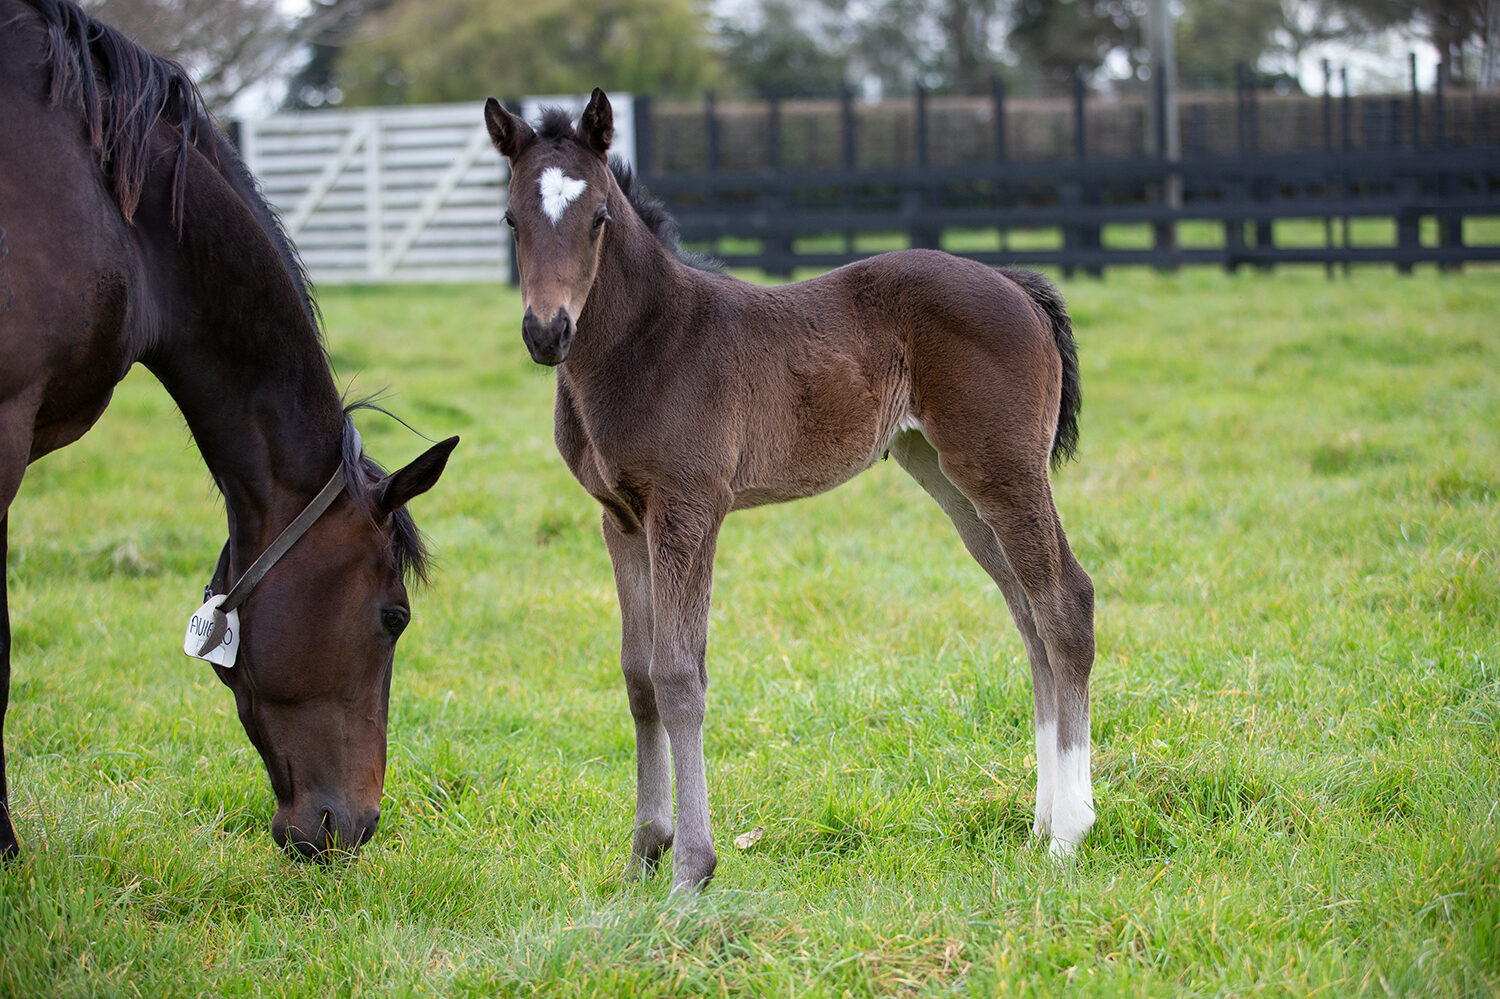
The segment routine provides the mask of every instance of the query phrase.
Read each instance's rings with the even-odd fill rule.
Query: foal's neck
[[[644,223],[619,187],[612,185],[609,205],[610,221],[595,281],[578,321],[578,338],[564,367],[571,374],[586,379],[592,371],[604,376],[618,376],[621,353],[666,352],[672,339],[681,335],[680,314],[692,297],[693,272],[681,263]]]

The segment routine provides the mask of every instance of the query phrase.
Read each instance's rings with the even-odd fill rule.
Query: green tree
[[[93,15],[116,27],[152,52],[177,60],[189,70],[210,106],[220,108],[270,72],[300,44],[296,21],[282,13],[276,0],[85,0],[83,6]]]
[[[757,11],[733,21],[725,18],[718,28],[725,70],[736,83],[759,96],[800,97],[825,96],[838,91],[848,79],[848,55],[829,35],[827,19],[819,16],[818,8],[786,0],[765,0]]]
[[[886,93],[906,93],[917,83],[936,91],[965,94],[987,92],[992,73],[999,67],[1004,38],[1004,19],[1010,0],[875,0],[858,5],[859,17],[850,16],[855,8],[854,0],[822,0],[832,16],[845,26],[843,36],[856,74],[876,78]]]
[[[506,96],[554,93],[586,93],[593,87],[642,93],[687,93],[712,83],[719,69],[709,42],[707,17],[702,0],[550,0],[546,3],[521,3],[514,0],[401,0],[363,20],[337,60],[335,78],[345,104],[395,104],[471,100],[491,94]]]
[[[1252,67],[1260,67],[1264,55],[1274,47],[1284,20],[1281,0],[1190,0],[1178,22],[1177,52],[1179,81],[1184,89],[1226,89],[1235,86],[1235,63],[1242,61]]]
[[[1033,83],[1030,88],[1059,93],[1067,89],[1075,68],[1092,74],[1100,70],[1113,52],[1124,52],[1134,76],[1134,67],[1147,61],[1144,46],[1145,0],[1015,0],[1012,7],[1009,47],[1018,56],[1021,81]]]

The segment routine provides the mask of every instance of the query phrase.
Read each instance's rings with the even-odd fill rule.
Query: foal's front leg
[[[631,857],[626,876],[633,880],[653,872],[663,853],[673,844],[673,816],[669,746],[667,732],[662,724],[650,675],[652,652],[653,619],[650,556],[645,533],[638,525],[633,534],[622,531],[606,511],[602,530],[612,561],[621,613],[621,665],[625,680],[629,705],[635,724],[637,763],[637,796]]]
[[[713,562],[718,530],[733,501],[727,485],[710,492],[663,498],[652,503],[647,518],[653,600],[653,653],[650,673],[658,711],[669,736],[677,793],[677,823],[674,844],[673,891],[690,890],[706,883],[714,873],[717,858],[712,841],[702,737],[707,681],[705,657]]]

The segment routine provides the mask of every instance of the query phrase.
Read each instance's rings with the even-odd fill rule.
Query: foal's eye
[[[505,224],[513,230],[516,230],[516,222],[514,217],[510,210],[506,210],[503,217]]]
[[[592,224],[592,233],[597,236],[604,224],[610,217],[605,206],[601,205],[595,214]]]
[[[392,638],[399,637],[410,621],[410,613],[405,607],[393,606],[384,609],[381,613],[381,622],[384,629]]]

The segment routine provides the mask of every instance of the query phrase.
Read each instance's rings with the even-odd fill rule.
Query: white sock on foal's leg
[[[1071,856],[1095,820],[1090,771],[1090,744],[1085,742],[1058,752],[1057,776],[1052,805],[1050,855],[1056,858]]]
[[[1038,723],[1035,735],[1037,766],[1037,783],[1033,835],[1037,837],[1051,836],[1052,816],[1058,764],[1056,730],[1056,722]]]

